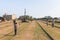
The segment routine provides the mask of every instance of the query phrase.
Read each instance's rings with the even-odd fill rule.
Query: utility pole
[[[26,9],[24,9],[24,16],[26,16]]]
[[[26,9],[24,9],[24,19],[26,22]]]

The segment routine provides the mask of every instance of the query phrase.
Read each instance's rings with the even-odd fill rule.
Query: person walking
[[[48,18],[46,21],[46,25],[48,26]]]
[[[14,21],[13,19],[14,27],[14,35],[18,34],[17,33],[17,25],[15,24],[17,24],[15,19]]]
[[[54,19],[52,19],[52,27],[54,27]]]

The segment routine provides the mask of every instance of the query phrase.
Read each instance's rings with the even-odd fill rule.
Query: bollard
[[[17,25],[15,24],[17,24],[15,19],[14,21],[13,19],[14,27],[14,35],[18,34],[17,33]]]

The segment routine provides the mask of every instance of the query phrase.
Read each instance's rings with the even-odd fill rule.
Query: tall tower
[[[24,22],[26,22],[26,9],[24,9]]]
[[[24,9],[24,19],[23,17],[22,22],[26,22],[26,9]]]
[[[24,16],[26,16],[26,9],[24,9]]]

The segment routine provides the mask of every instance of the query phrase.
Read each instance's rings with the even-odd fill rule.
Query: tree
[[[55,17],[53,18],[56,20],[59,18]]]
[[[26,15],[25,16],[21,16],[17,19],[24,21],[25,20],[32,20],[32,16]]]

